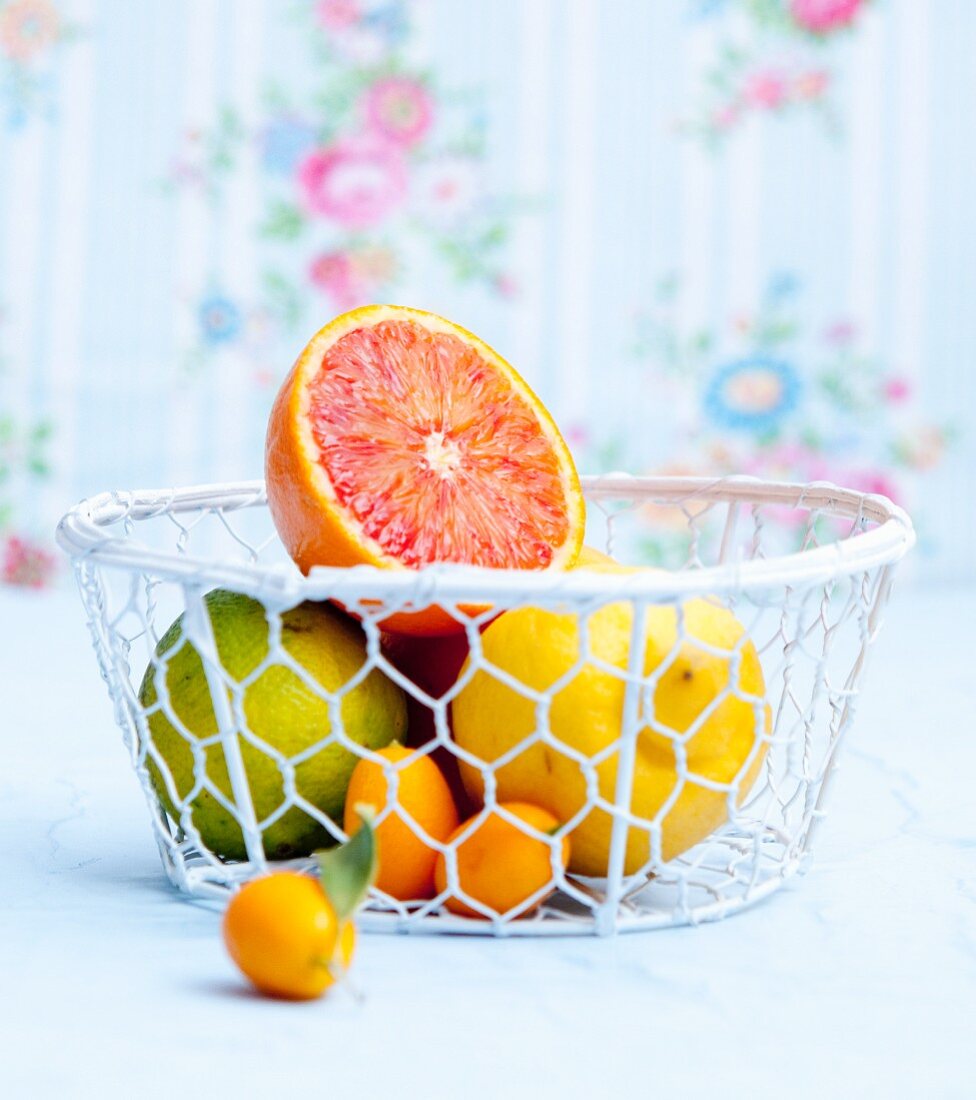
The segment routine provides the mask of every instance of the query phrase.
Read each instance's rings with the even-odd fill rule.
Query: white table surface
[[[344,993],[298,1006],[265,1000],[249,993],[222,951],[216,913],[180,901],[164,879],[139,789],[129,767],[87,639],[80,604],[72,590],[37,597],[0,590],[0,1095],[7,1097],[347,1096],[518,1097],[696,1096],[959,1097],[976,1095],[976,682],[973,639],[976,591],[898,592],[874,658],[812,871],[762,904],[723,923],[607,939],[509,940],[434,937],[361,936],[354,974],[363,1002]]]

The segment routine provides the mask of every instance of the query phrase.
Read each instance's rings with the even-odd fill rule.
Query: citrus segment
[[[304,572],[317,565],[369,564],[397,568],[417,568],[433,562],[465,563],[497,568],[538,569],[566,567],[576,559],[582,541],[585,506],[569,450],[548,413],[517,373],[479,338],[435,315],[402,307],[370,306],[340,316],[318,333],[308,345],[280,390],[269,424],[265,465],[269,504],[284,545]],[[419,613],[400,627],[410,633],[435,633]]]

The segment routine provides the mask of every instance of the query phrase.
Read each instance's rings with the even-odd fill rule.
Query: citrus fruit
[[[329,705],[296,671],[274,662],[244,687],[239,686],[269,655],[269,625],[263,605],[245,595],[218,589],[204,596],[221,665],[230,683],[228,694],[232,713],[269,751],[240,734],[238,740],[258,824],[277,811],[286,798],[282,772],[271,751],[292,759],[331,734]],[[172,777],[172,790],[151,754],[147,759],[151,780],[165,808],[177,820],[181,816],[175,802],[189,799],[193,825],[209,850],[226,859],[246,859],[243,833],[235,817],[214,794],[199,785],[194,769],[194,751],[205,758],[206,778],[231,804],[234,800],[223,749],[218,741],[200,745],[219,731],[200,654],[184,635],[184,616],[180,616],[162,637],[142,682],[138,698],[145,709],[152,742]],[[367,655],[361,626],[329,605],[305,603],[281,614],[281,645],[286,656],[326,692],[338,690],[361,669]],[[372,750],[406,736],[406,705],[402,690],[376,669],[343,696],[340,710],[345,737]],[[338,823],[342,816],[348,782],[358,757],[336,741],[294,764],[295,787],[299,795]],[[330,843],[330,835],[318,821],[296,806],[266,823],[261,834],[266,855],[273,859],[301,856]],[[165,661],[165,692],[160,692]]]
[[[461,671],[469,649],[467,635],[463,633],[438,636],[421,637],[399,634],[384,634],[382,640],[382,651],[391,664],[414,684],[433,699],[438,700],[452,687]],[[427,715],[431,714],[430,707],[417,701]],[[433,724],[431,720],[431,734],[433,734]],[[411,742],[414,733],[411,727]]]
[[[581,549],[578,557],[574,565],[575,568],[589,569],[590,568],[617,565],[614,559],[605,553],[595,548],[585,544]]]
[[[401,634],[384,634],[382,644],[383,653],[393,666],[435,701],[441,699],[455,683],[467,657],[469,648],[466,634],[421,637]],[[406,690],[408,725],[406,745],[419,748],[436,737],[436,719],[432,708]],[[456,756],[448,749],[440,746],[433,751],[432,758],[448,783],[456,805],[464,811],[467,807],[467,796],[461,781]],[[450,724],[449,705],[445,716]]]
[[[554,846],[558,864],[565,869],[570,856],[570,842],[568,836],[557,840],[543,839],[559,829],[559,822],[551,813],[533,804],[515,801],[499,803],[500,807],[544,837],[531,835],[493,810],[456,846],[457,880],[462,894],[501,916],[533,900],[516,915],[523,916],[533,912],[555,888],[553,861]],[[489,915],[468,904],[462,897],[451,894],[445,901],[446,908],[459,915],[484,918]],[[448,859],[443,853],[437,855],[435,881],[438,896],[449,886]],[[451,843],[468,831],[469,820],[457,828],[450,838]]]
[[[223,939],[229,953],[240,970],[260,991],[273,996],[291,999],[312,999],[324,993],[350,964],[355,949],[355,928],[351,921],[341,924],[332,905],[316,880],[308,876],[291,872],[277,872],[249,881],[232,897],[225,911],[222,926]]]
[[[442,699],[457,680],[469,652],[467,633],[425,637],[390,633],[383,635],[382,652],[394,667],[434,700]],[[407,692],[408,722],[407,745],[420,746],[434,738],[436,731],[434,712],[431,707]],[[606,570],[613,568],[625,571],[630,567],[620,566],[611,557],[592,547],[583,544],[577,560],[568,568]],[[438,749],[433,756],[445,775],[459,804],[463,804],[464,796],[457,770],[457,759],[452,753]],[[488,623],[479,628],[482,634]]]
[[[653,721],[680,736],[695,728],[685,742],[688,778],[660,823],[663,860],[679,855],[722,825],[728,819],[728,792],[694,782],[730,784],[739,777],[739,802],[756,779],[767,745],[760,732],[770,722],[762,670],[756,649],[731,611],[700,597],[682,604],[683,640],[679,640],[679,614],[673,606],[651,606],[647,610],[642,674],[662,668],[653,695]],[[482,634],[483,655],[494,665],[536,691],[545,691],[578,665],[578,672],[553,695],[548,724],[556,744],[536,743],[497,769],[497,798],[532,801],[550,810],[560,821],[568,821],[587,804],[586,773],[581,763],[559,750],[559,743],[591,759],[604,752],[593,764],[601,798],[614,803],[619,754],[612,748],[621,734],[626,683],[622,677],[581,658],[578,617],[529,607],[506,612]],[[537,728],[537,703],[479,669],[453,702],[453,733],[459,746],[490,763],[530,736]],[[630,809],[637,817],[652,820],[679,785],[674,739],[650,726],[646,711],[637,741]],[[605,666],[627,669],[634,607],[627,601],[603,606],[588,618],[588,652]],[[592,876],[606,875],[613,819],[606,811],[595,806],[572,831],[571,871]],[[625,872],[634,874],[652,857],[648,830],[632,826],[626,841]],[[483,781],[480,769],[461,763],[462,778],[472,798],[482,797]]]
[[[397,783],[394,795],[383,764],[365,757],[356,765],[348,789],[343,828],[351,836],[361,825],[358,806],[370,806],[377,817],[392,803],[391,811],[375,824],[379,862],[379,867],[375,885],[382,891],[400,900],[423,899],[434,895],[434,872],[437,850],[426,843],[410,824],[408,817],[433,840],[445,842],[458,825],[459,819],[448,783],[429,756],[421,756],[400,745],[394,744],[378,751],[378,755],[395,768]]]
[[[654,566],[640,566],[624,564],[604,553],[589,546],[584,546],[573,568],[587,570],[592,572],[626,575],[654,573],[661,575],[667,574],[667,570]]]
[[[576,560],[586,519],[580,485],[568,448],[547,411],[517,373],[483,341],[443,318],[407,307],[373,305],[342,314],[317,333],[302,352],[278,394],[268,424],[265,465],[269,507],[285,548],[305,573],[316,565],[349,566],[364,563],[395,569],[415,569],[437,561],[523,569],[561,568]],[[418,634],[452,633],[462,627],[439,606],[387,617],[383,628]]]

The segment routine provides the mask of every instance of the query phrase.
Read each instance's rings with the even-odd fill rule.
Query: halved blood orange
[[[439,316],[406,307],[373,304],[336,317],[308,343],[279,392],[269,422],[266,451],[268,504],[286,549],[305,573],[317,565],[345,566],[366,563],[384,567],[415,569],[434,562],[466,563],[495,568],[540,569],[569,567],[580,552],[585,521],[583,498],[571,454],[550,415],[515,370],[479,338]],[[445,611],[435,608],[386,619],[384,629],[417,634],[448,633],[461,628]]]

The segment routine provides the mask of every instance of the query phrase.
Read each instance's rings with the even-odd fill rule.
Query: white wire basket
[[[359,922],[367,930],[518,935],[608,933],[716,920],[765,898],[807,865],[842,741],[853,719],[867,653],[879,629],[895,566],[915,541],[909,517],[887,499],[820,483],[801,485],[742,479],[584,477],[589,517],[588,542],[626,560],[651,532],[664,531],[683,556],[679,567],[624,573],[582,570],[536,573],[439,566],[413,571],[320,568],[303,577],[283,552],[267,510],[263,482],[249,482],[169,490],[106,493],[78,504],[58,525],[58,542],[73,560],[99,665],[147,804],[166,873],[191,898],[220,902],[242,883],[274,866],[312,868],[311,849],[344,839],[341,810],[309,795],[301,768],[322,753],[379,759],[363,737],[345,726],[343,699],[369,676],[385,676],[426,719],[417,750],[478,775],[481,798],[469,808],[482,818],[512,797],[505,773],[527,752],[556,754],[581,791],[556,835],[535,833],[513,817],[511,823],[551,847],[551,879],[523,904],[501,913],[467,896],[457,874],[456,841],[431,839],[408,815],[399,815],[447,864],[447,884],[439,896],[403,900],[373,890]],[[534,687],[490,663],[483,650],[484,627],[501,613],[528,608],[575,623],[578,656],[553,683]],[[464,632],[471,653],[456,685],[437,698],[409,678],[390,656],[381,624],[390,614],[433,606],[449,611]],[[362,666],[342,684],[326,684],[294,658],[281,636],[292,608],[336,602],[361,620]],[[489,760],[461,745],[452,731],[452,706],[476,676],[489,677],[530,705],[531,723]],[[274,669],[296,678],[322,702],[297,752],[269,745],[266,729],[250,729],[247,692]],[[258,600],[268,625],[267,652],[245,675],[223,662],[206,595],[218,587]],[[176,650],[165,631],[182,615],[181,643],[194,648],[206,678],[209,729],[188,729],[165,689],[146,699],[144,673],[165,684]],[[674,681],[707,666],[714,681],[697,712],[669,725],[663,716]],[[590,722],[585,694],[575,696],[571,736],[557,701],[576,676],[598,677],[612,703]],[[214,851],[197,828],[201,799],[218,806],[242,844],[240,852]],[[696,774],[696,747],[733,730],[746,745],[723,775],[708,767]],[[629,639],[621,660],[601,651],[600,615],[624,606]],[[559,858],[563,836],[573,840],[600,820],[598,852],[582,869]],[[192,788],[173,773],[158,731],[175,727],[192,757]],[[688,618],[696,599],[737,628],[722,641],[707,637]],[[267,851],[276,824],[301,820],[304,851]],[[279,794],[272,808],[252,786],[256,755],[274,770]],[[666,650],[649,658],[650,635],[670,608]],[[396,771],[388,765],[389,801],[378,817],[398,812]],[[471,903],[477,918],[448,911],[449,896]],[[218,781],[208,760],[219,751],[227,768]],[[598,744],[586,738],[604,721]],[[678,832],[696,843],[675,844]]]

